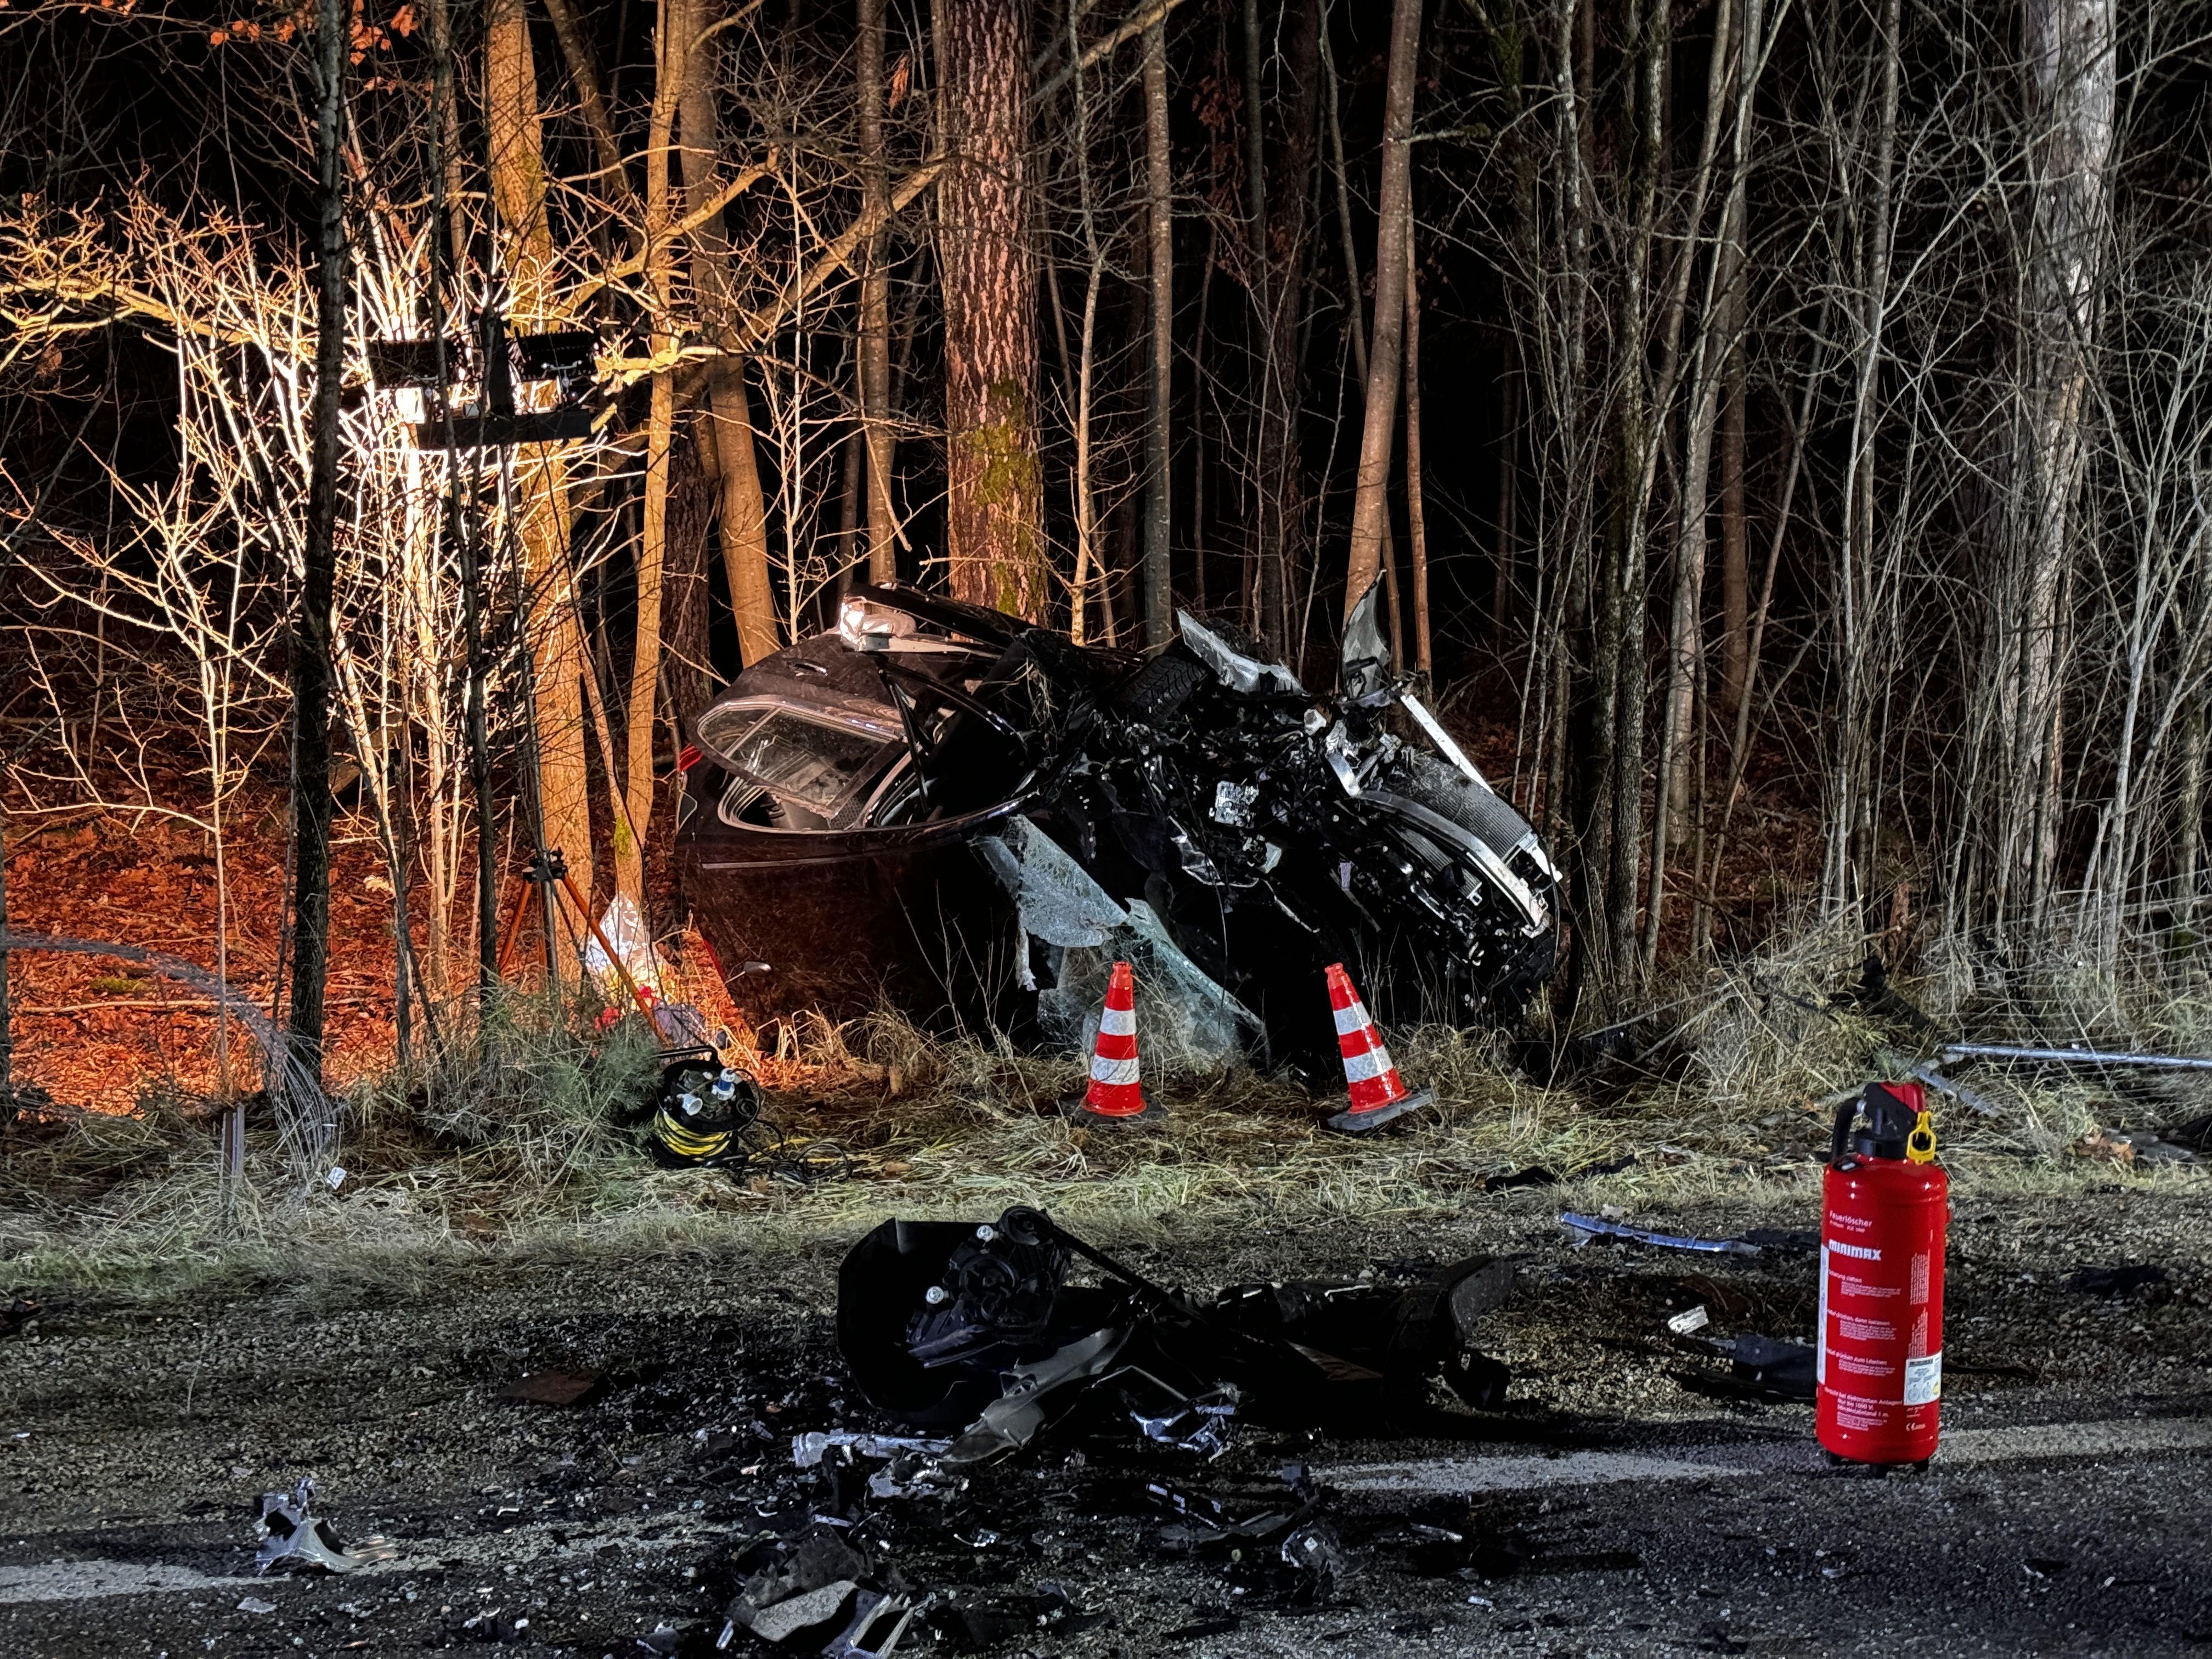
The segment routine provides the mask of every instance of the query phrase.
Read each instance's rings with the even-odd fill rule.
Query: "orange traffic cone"
[[[1106,1121],[1127,1121],[1156,1114],[1141,1087],[1133,1004],[1133,975],[1129,963],[1116,961],[1112,967],[1094,1048],[1087,1091],[1076,1109],[1081,1116]]]
[[[1433,1091],[1407,1091],[1373,1022],[1340,963],[1327,968],[1327,979],[1348,1091],[1348,1109],[1328,1119],[1329,1127],[1354,1134],[1371,1131],[1433,1100]]]

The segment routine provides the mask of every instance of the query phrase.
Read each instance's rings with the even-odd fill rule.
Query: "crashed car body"
[[[679,878],[702,933],[721,960],[766,963],[731,988],[756,1020],[813,1008],[843,1018],[884,1002],[1072,1048],[1081,1043],[1113,959],[1137,965],[1140,1032],[1194,1059],[1245,1050],[1273,1060],[1336,1048],[1322,968],[1343,961],[1384,1019],[1509,1018],[1551,974],[1557,952],[1558,876],[1530,826],[1483,779],[1404,682],[1390,678],[1369,598],[1348,628],[1342,686],[1323,696],[1184,614],[1177,640],[1153,653],[1075,645],[1065,635],[982,608],[898,586],[863,589],[846,600],[838,630],[805,640],[752,665],[696,716],[677,840]]]

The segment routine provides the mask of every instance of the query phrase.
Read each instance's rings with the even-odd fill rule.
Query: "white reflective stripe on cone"
[[[1355,1084],[1371,1080],[1394,1069],[1387,1049],[1378,1046],[1363,1054],[1344,1057],[1344,1068],[1348,1082]]]
[[[1135,1036],[1136,1029],[1133,1009],[1118,1009],[1109,1006],[1101,1010],[1100,1035],[1121,1036]]]
[[[1135,1084],[1139,1080],[1139,1070],[1138,1059],[1110,1060],[1102,1056],[1094,1056],[1090,1074],[1091,1082],[1115,1085]]]
[[[1362,1001],[1355,998],[1350,1007],[1334,1010],[1336,1032],[1341,1036],[1370,1026],[1372,1022]]]

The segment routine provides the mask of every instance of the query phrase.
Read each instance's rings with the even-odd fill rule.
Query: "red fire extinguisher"
[[[1934,1164],[1935,1145],[1924,1088],[1919,1084],[1876,1082],[1838,1111],[1824,1186],[1818,1352],[1817,1435],[1821,1445],[1838,1457],[1870,1464],[1924,1463],[1937,1449],[1942,1373],[1942,1279],[1948,1210],[1947,1175]]]

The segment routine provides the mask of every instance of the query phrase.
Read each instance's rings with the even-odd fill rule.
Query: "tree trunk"
[[[1702,750],[1703,737],[1697,718],[1704,665],[1705,604],[1711,465],[1728,359],[1733,355],[1740,324],[1747,125],[1738,125],[1730,186],[1723,205],[1719,236],[1708,276],[1690,380],[1690,398],[1676,518],[1674,591],[1669,621],[1667,684],[1655,799],[1655,818],[1643,961],[1646,978],[1655,970],[1664,917],[1668,864],[1689,836],[1692,775],[1698,770],[1686,751]],[[1708,68],[1705,151],[1709,153],[1722,122],[1730,60],[1739,51],[1732,0],[1721,0],[1715,12],[1715,40]],[[1737,106],[1739,124],[1749,122],[1749,70]]]
[[[316,21],[316,69],[319,96],[316,134],[319,275],[315,387],[311,412],[311,475],[304,536],[302,580],[292,640],[295,874],[292,902],[295,934],[288,1042],[301,1075],[320,1083],[322,1067],[330,904],[331,624],[337,569],[336,530],[341,450],[340,399],[345,359],[348,251],[341,165],[349,19],[338,0],[319,0]]]
[[[1745,489],[1747,374],[1745,348],[1740,338],[1728,357],[1720,436],[1720,554],[1723,619],[1722,709],[1732,720],[1745,696],[1749,605]]]
[[[5,948],[0,948],[0,1127],[3,1127],[16,1116],[17,1106],[12,1079],[13,1040],[9,978],[9,954]],[[0,937],[8,933],[6,866],[6,813],[4,803],[0,801]]]
[[[1996,630],[2008,658],[2000,683],[2005,787],[2000,796],[1999,921],[2025,919],[2039,933],[2046,924],[2057,855],[2063,760],[2058,745],[2069,574],[2073,560],[2073,510],[2085,465],[2084,424],[2097,332],[2099,294],[2107,238],[2106,179],[2114,137],[2116,76],[2113,0],[2027,0],[2024,15],[2033,213],[2024,333],[2027,385],[2015,465],[2018,517],[2013,564]]]
[[[1027,185],[1028,100],[1027,8],[1018,0],[936,0],[948,164],[939,190],[939,258],[944,309],[947,445],[947,546],[953,595],[1035,620],[1045,615],[1050,574],[1042,535],[1040,466],[1033,424],[1037,349]]]
[[[708,365],[706,397],[719,490],[718,532],[742,665],[750,665],[780,648],[766,515],[745,380],[747,358],[730,349]],[[711,201],[720,185],[717,58],[711,44],[685,53],[678,112],[685,218]],[[729,271],[729,250],[721,216],[715,214],[693,228],[688,238],[692,285],[713,337],[728,349],[737,322],[736,301]],[[684,40],[694,43],[711,23],[720,0],[678,0],[685,16]]]
[[[1653,397],[1645,343],[1650,333],[1648,311],[1659,181],[1667,147],[1666,68],[1672,42],[1669,0],[1638,0],[1629,7],[1630,35],[1636,44],[1628,115],[1630,223],[1623,240],[1617,324],[1614,509],[1600,609],[1597,676],[1607,685],[1606,707],[1613,723],[1606,793],[1613,812],[1606,879],[1607,936],[1613,995],[1626,998],[1635,986],[1638,905],[1644,836],[1642,787],[1648,678],[1645,639],[1649,491],[1659,447],[1654,410],[1665,401]]]
[[[1346,617],[1380,574],[1389,525],[1388,489],[1401,362],[1410,212],[1410,172],[1414,74],[1420,33],[1421,0],[1395,0],[1385,106],[1382,184],[1379,197],[1373,336],[1370,349],[1362,441],[1350,542],[1345,603]]]
[[[1517,501],[1519,377],[1516,366],[1510,359],[1498,388],[1499,433],[1495,523],[1495,544],[1491,627],[1493,641],[1502,649],[1514,617],[1516,553],[1515,519]]]
[[[1146,643],[1155,647],[1165,645],[1174,634],[1170,552],[1171,506],[1171,399],[1173,359],[1173,229],[1165,21],[1162,20],[1146,30],[1143,76],[1146,117],[1146,154],[1151,264],[1150,303],[1151,343],[1146,515],[1144,544]]]
[[[1268,109],[1277,112],[1279,139],[1275,156],[1249,203],[1257,218],[1250,282],[1259,335],[1254,415],[1256,426],[1254,470],[1257,499],[1249,520],[1253,612],[1261,641],[1294,662],[1303,643],[1293,633],[1297,576],[1306,563],[1308,508],[1298,438],[1301,415],[1299,321],[1311,251],[1309,220],[1320,103],[1322,40],[1319,0],[1299,0],[1289,15],[1280,80],[1259,106],[1250,143],[1264,159]],[[1261,87],[1255,39],[1248,34],[1250,89]]]
[[[530,653],[533,673],[533,714],[538,752],[539,817],[547,848],[562,854],[578,890],[589,899],[595,882],[580,678],[592,671],[584,655],[569,576],[566,465],[557,453],[518,467],[515,505],[530,609]],[[552,251],[535,70],[523,0],[489,0],[486,21],[486,94],[491,195],[504,228],[503,257],[513,289],[512,318],[525,329],[556,324],[550,285]],[[488,915],[496,894],[479,885],[480,951],[496,967],[495,917]],[[479,883],[490,872],[494,830],[486,813],[479,813]],[[566,912],[568,939],[584,937],[583,918]]]
[[[869,239],[862,267],[860,299],[859,396],[866,452],[866,507],[869,582],[884,585],[896,579],[896,526],[891,494],[896,442],[890,411],[890,335],[886,234],[879,230]],[[885,0],[859,0],[856,88],[865,208],[878,214],[888,214],[889,183],[884,138]]]
[[[673,438],[674,388],[672,371],[663,369],[651,375],[646,443],[641,529],[635,568],[635,605],[629,689],[623,713],[626,750],[621,811],[613,836],[617,890],[645,912],[644,860],[654,801],[655,714],[659,673],[671,448]],[[643,278],[652,311],[648,331],[649,350],[657,362],[672,354],[675,343],[669,324],[672,300],[667,248],[672,201],[671,149],[678,100],[688,78],[696,14],[691,0],[662,0],[655,40],[658,74],[647,132]]]
[[[708,422],[702,416],[691,424],[690,439],[676,441],[671,457],[664,585],[666,643],[661,680],[669,717],[680,732],[682,720],[702,707],[715,688],[710,654],[711,586],[708,573],[708,544],[711,524],[714,483],[705,472],[707,456],[700,439]]]
[[[1432,672],[1428,564],[1425,538],[1421,436],[1420,348],[1420,301],[1418,256],[1410,222],[1407,241],[1406,316],[1404,357],[1404,392],[1406,408],[1406,465],[1415,665],[1425,680]]]

